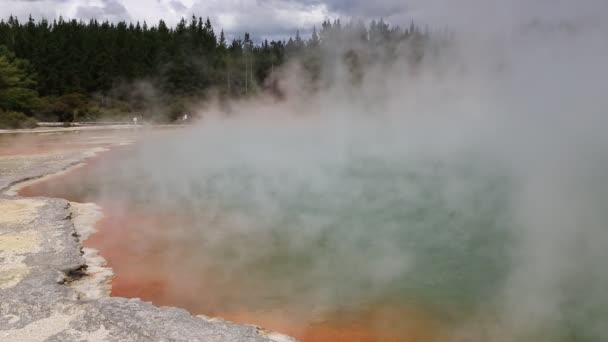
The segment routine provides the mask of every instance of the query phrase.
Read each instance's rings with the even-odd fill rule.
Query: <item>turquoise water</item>
[[[154,148],[141,145],[130,148],[86,169],[84,176],[64,180],[54,189],[74,199],[107,203],[126,212],[136,211],[156,215],[173,215],[181,219],[163,221],[161,231],[137,226],[137,233],[162,241],[167,264],[179,258],[180,264],[171,266],[180,272],[201,275],[201,289],[212,286],[224,311],[240,310],[265,312],[288,306],[321,317],[339,312],[348,313],[369,306],[390,305],[423,311],[454,331],[474,331],[475,339],[518,340],[595,341],[606,335],[601,327],[607,312],[608,299],[601,286],[606,283],[605,271],[592,264],[539,284],[549,284],[547,291],[559,291],[539,300],[538,308],[550,307],[557,311],[549,314],[532,312],[524,325],[507,320],[514,307],[526,307],[531,299],[529,293],[512,283],[521,263],[518,258],[529,252],[525,223],[515,208],[522,185],[506,166],[483,154],[465,153],[447,158],[406,157],[402,155],[350,153],[345,158],[295,159],[293,164],[259,163],[237,158],[226,159],[203,154],[185,160],[170,146]],[[197,303],[197,295],[182,291],[180,301]],[[202,313],[212,309],[204,300],[200,305]]]

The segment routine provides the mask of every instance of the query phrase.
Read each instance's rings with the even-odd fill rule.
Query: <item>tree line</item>
[[[223,30],[217,32],[209,19],[194,16],[187,20],[183,18],[172,28],[162,20],[151,26],[146,23],[84,21],[59,19],[51,22],[44,19],[37,21],[30,17],[25,23],[12,16],[6,20],[0,20],[0,123],[8,120],[10,126],[33,125],[33,120],[54,121],[95,120],[101,118],[120,118],[133,113],[145,113],[151,121],[173,121],[183,112],[188,101],[210,95],[212,91],[222,99],[247,96],[264,91],[273,91],[273,85],[268,82],[272,73],[289,60],[300,60],[314,81],[323,72],[321,60],[327,50],[341,51],[338,57],[351,65],[355,76],[362,59],[358,50],[344,45],[345,41],[361,43],[371,52],[365,61],[394,58],[399,45],[406,41],[413,47],[408,57],[414,64],[422,58],[422,47],[431,35],[413,24],[407,29],[392,27],[383,21],[372,21],[368,26],[361,22],[353,22],[343,25],[339,20],[325,21],[305,39],[298,33],[288,39],[254,42],[248,32],[229,40]]]

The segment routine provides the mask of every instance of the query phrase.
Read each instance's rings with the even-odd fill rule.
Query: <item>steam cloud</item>
[[[606,66],[608,29],[602,24],[574,21],[525,26],[504,34],[457,35],[457,40],[413,69],[407,62],[373,64],[364,70],[361,83],[353,83],[347,66],[334,63],[324,68],[322,90],[310,92],[298,64],[283,69],[280,83],[288,98],[282,103],[263,98],[232,103],[230,116],[208,106],[200,112],[205,119],[173,140],[139,147],[138,153],[112,176],[132,180],[128,198],[181,212],[196,213],[191,227],[167,227],[166,238],[195,246],[179,260],[188,267],[211,270],[226,283],[244,272],[258,272],[246,283],[253,295],[269,295],[263,283],[272,277],[284,294],[304,303],[316,302],[314,310],[332,310],[395,296],[408,303],[438,307],[456,322],[446,335],[448,340],[602,340],[608,336],[604,323],[608,313],[608,274],[603,266],[608,257],[608,186]],[[100,196],[115,197],[111,183]]]

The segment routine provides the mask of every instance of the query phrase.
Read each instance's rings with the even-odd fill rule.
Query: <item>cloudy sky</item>
[[[139,21],[156,22],[161,18],[173,26],[182,16],[189,17],[194,13],[198,16],[210,17],[216,29],[220,27],[230,34],[238,34],[247,31],[258,37],[267,37],[291,35],[298,29],[307,32],[326,18],[360,18],[366,20],[381,18],[395,24],[406,25],[412,20],[435,27],[476,27],[495,28],[506,27],[533,20],[578,20],[588,21],[608,15],[608,0],[0,0],[0,17],[5,18],[12,14],[24,19],[30,14],[36,18],[44,17],[51,19],[62,15],[66,18]]]

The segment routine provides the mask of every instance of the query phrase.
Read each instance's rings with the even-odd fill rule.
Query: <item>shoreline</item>
[[[52,168],[38,168],[34,165],[34,171],[9,180],[0,190],[0,208],[6,207],[12,209],[18,202],[18,209],[14,213],[4,210],[0,220],[0,246],[4,248],[8,241],[14,245],[14,239],[6,240],[12,230],[19,231],[2,225],[6,221],[10,223],[25,223],[26,232],[34,232],[30,240],[35,248],[28,250],[16,250],[8,257],[18,260],[16,271],[10,269],[11,265],[0,264],[0,301],[5,302],[2,298],[18,303],[23,302],[23,296],[32,290],[17,291],[20,295],[11,294],[41,266],[36,264],[24,265],[24,261],[29,253],[34,254],[43,250],[39,242],[45,239],[50,240],[55,237],[70,241],[69,250],[61,251],[70,256],[69,266],[58,269],[43,269],[46,278],[58,271],[62,274],[46,285],[65,295],[48,298],[50,315],[40,320],[31,319],[29,323],[22,316],[7,323],[2,321],[2,317],[16,316],[0,307],[0,336],[25,340],[39,340],[51,325],[56,333],[64,332],[75,340],[103,341],[112,336],[111,340],[142,340],[141,336],[156,336],[161,340],[168,339],[182,341],[204,341],[208,339],[289,342],[296,340],[288,336],[266,330],[258,326],[232,323],[219,318],[210,318],[204,315],[194,316],[183,309],[168,307],[158,307],[138,299],[110,297],[112,270],[106,266],[106,260],[94,249],[83,246],[83,242],[96,231],[95,225],[103,216],[102,208],[94,203],[83,204],[55,198],[18,196],[18,192],[25,187],[41,182],[46,182],[82,167],[91,159],[120,145],[125,145],[132,142],[114,143],[104,148],[97,147],[77,152],[77,158],[59,162]],[[61,223],[66,233],[51,232],[51,236],[43,236],[32,223],[50,218],[46,215],[38,215],[33,221],[26,215],[22,215],[24,211],[29,214],[39,213],[38,209],[52,204],[57,209],[63,209],[59,216],[62,222],[52,222],[51,227]],[[78,310],[87,305],[101,314],[87,323],[100,327],[92,333],[90,327],[80,330],[59,323],[68,320],[82,319],[88,310]],[[117,322],[107,325],[103,318],[112,317],[112,313],[120,318]],[[78,311],[79,315],[65,316],[66,299],[70,304],[69,312]],[[0,260],[7,259],[7,252],[0,251]],[[141,321],[156,321],[144,328]],[[21,221],[11,222],[11,216],[19,216]],[[73,340],[64,336],[66,342]],[[23,239],[18,235],[17,240]]]
[[[95,203],[81,203],[69,201],[69,205],[71,210],[71,219],[78,236],[86,266],[86,270],[81,278],[71,282],[68,285],[78,292],[79,298],[85,300],[93,300],[111,296],[111,282],[114,275],[112,268],[107,265],[107,261],[96,249],[88,247],[84,247],[84,243],[89,237],[97,231],[96,225],[104,216],[102,207]],[[83,152],[82,160],[72,163],[60,171],[43,175],[41,177],[24,180],[16,183],[12,185],[0,192],[7,196],[16,197],[31,198],[28,196],[22,196],[18,193],[23,189],[41,183],[47,182],[72,172],[87,165],[88,161],[99,156],[99,154],[111,151],[112,147],[99,147],[87,150]],[[126,146],[134,142],[128,142],[126,143],[120,143],[114,146]]]
[[[58,171],[41,175],[38,177],[30,177],[15,181],[6,187],[0,190],[0,194],[13,197],[19,197],[19,191],[29,186],[42,182],[48,181],[60,176],[65,175],[76,169],[83,167],[86,165],[87,160],[94,158],[100,153],[107,152],[111,150],[110,148],[95,148],[85,151],[82,160],[70,163],[64,168]]]
[[[43,127],[20,129],[0,129],[0,134],[28,134],[45,133],[43,134],[82,131],[101,131],[124,130],[135,130],[156,129],[160,128],[165,129],[174,129],[183,128],[186,126],[173,124],[156,125],[137,124],[139,125],[119,125],[97,126],[81,126],[59,127]]]

